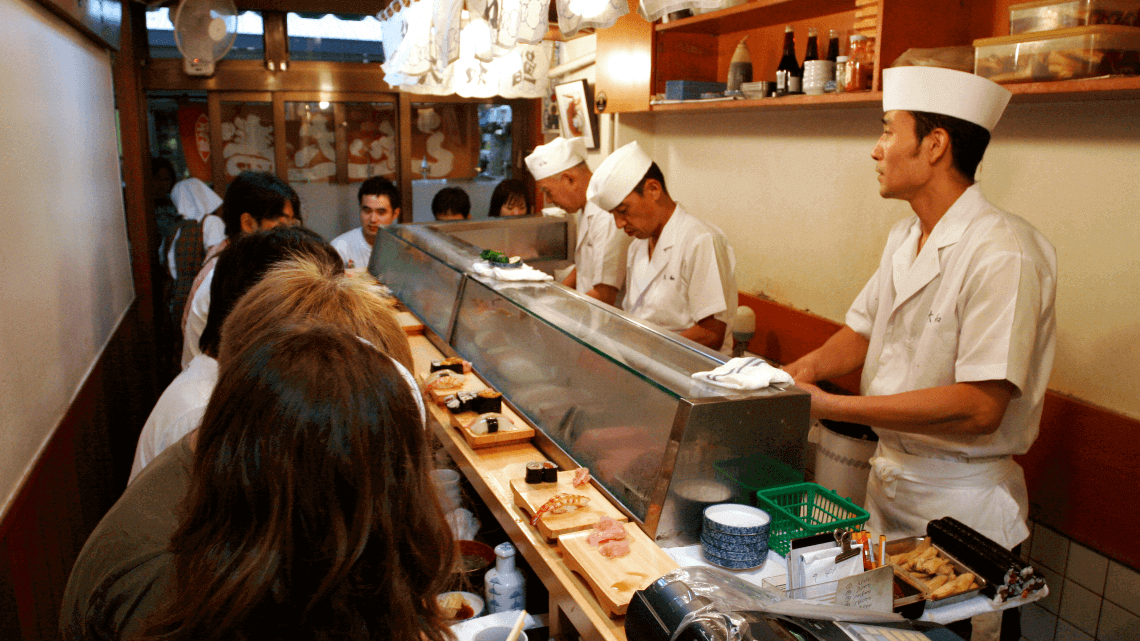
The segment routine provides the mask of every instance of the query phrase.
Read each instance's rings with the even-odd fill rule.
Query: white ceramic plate
[[[478,617],[482,614],[485,606],[483,599],[477,595],[469,592],[458,591],[456,592],[449,592],[441,594],[437,598],[442,607],[446,605],[450,595],[458,595],[462,597],[474,612],[470,616],[458,618],[455,621],[461,621],[473,618]]]

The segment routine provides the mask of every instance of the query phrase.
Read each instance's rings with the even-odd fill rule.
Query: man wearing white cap
[[[538,187],[550,202],[570,213],[581,211],[578,226],[575,265],[562,284],[611,305],[617,305],[625,280],[626,256],[630,238],[617,230],[607,213],[588,201],[585,195],[592,173],[586,163],[586,150],[582,138],[567,139],[559,137],[549,143],[539,146],[525,159]]]
[[[713,349],[724,350],[727,343],[727,328],[737,308],[734,255],[724,235],[718,228],[691,215],[668,195],[662,171],[635,141],[618,149],[603,161],[591,179],[587,191],[589,201],[612,214],[616,225],[634,238],[628,250],[626,289],[622,308],[633,316],[653,323]]]
[[[884,70],[884,130],[873,152],[882,197],[908,200],[917,217],[899,222],[891,231],[881,263],[848,312],[845,326],[820,347],[787,367],[799,386],[813,393],[812,416],[872,425],[880,438],[867,488],[869,527],[892,538],[923,534],[929,520],[951,515],[1011,550],[1027,537],[1027,493],[1022,470],[1010,456],[1026,453],[1038,434],[1043,399],[1054,358],[1056,255],[1049,241],[1024,219],[1000,210],[985,199],[974,180],[975,170],[1011,94],[1005,88],[972,74],[938,68],[903,67]],[[809,383],[841,376],[862,366],[861,396],[830,396]],[[984,623],[975,619],[975,638],[997,638],[994,617]]]

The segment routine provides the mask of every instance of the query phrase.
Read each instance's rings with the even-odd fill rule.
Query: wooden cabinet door
[[[610,28],[599,30],[596,37],[596,75],[595,106],[598,112],[609,113],[648,111],[651,91],[653,43],[654,26],[638,14],[638,0],[630,0],[630,12],[621,18]]]

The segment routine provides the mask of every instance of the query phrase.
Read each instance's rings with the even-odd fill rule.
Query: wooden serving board
[[[535,434],[535,430],[524,421],[510,408],[504,403],[502,409],[502,414],[510,419],[513,425],[513,429],[484,434],[474,434],[469,429],[478,419],[479,415],[473,412],[466,412],[459,414],[449,414],[451,425],[459,431],[472,449],[477,449],[531,440]]]
[[[560,493],[579,494],[591,499],[585,507],[561,514],[546,513],[536,526],[540,534],[548,540],[553,540],[564,534],[590,529],[605,515],[621,522],[628,521],[627,517],[615,507],[590,483],[577,488],[571,484],[575,471],[559,471],[557,483],[527,484],[524,479],[512,479],[510,483],[515,502],[531,518],[538,509],[550,499]]]
[[[603,557],[598,548],[586,542],[592,530],[581,531],[559,536],[558,541],[564,562],[568,568],[582,576],[592,589],[599,602],[612,618],[624,615],[634,592],[643,589],[662,576],[678,567],[677,563],[643,532],[635,524],[623,523],[627,535],[625,540],[630,546],[630,553],[624,557],[611,558]]]
[[[414,315],[410,312],[406,311],[397,311],[396,316],[397,320],[404,331],[408,336],[422,335],[425,328],[424,324]]]
[[[464,384],[459,390],[438,390],[432,389],[425,392],[431,402],[442,407],[446,398],[451,395],[461,392],[478,392],[489,388],[473,373],[464,375]],[[425,384],[427,377],[420,381],[421,386]]]

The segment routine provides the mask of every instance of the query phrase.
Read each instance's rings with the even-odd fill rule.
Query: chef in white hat
[[[1054,359],[1056,253],[1049,241],[1028,222],[987,202],[975,180],[975,172],[1011,92],[974,74],[931,67],[898,67],[883,71],[883,132],[873,151],[881,197],[907,200],[915,214],[892,228],[879,266],[846,315],[846,325],[819,348],[786,367],[798,385],[812,393],[812,416],[872,425],[880,438],[866,492],[871,528],[893,538],[924,534],[928,521],[950,515],[1011,550],[1029,535],[1026,523],[1028,504],[1023,471],[1010,457],[1027,452],[1037,436],[1044,395]],[[838,396],[825,393],[811,383],[840,376],[862,367],[861,396]]]
[[[589,201],[612,214],[616,226],[634,238],[628,250],[626,289],[622,307],[628,313],[716,350],[724,350],[728,342],[726,330],[737,308],[737,288],[734,275],[735,261],[733,252],[720,229],[693,216],[669,196],[661,170],[635,141],[615,151],[601,163],[590,181],[587,191]]]
[[[625,281],[626,261],[629,238],[615,227],[609,215],[587,200],[586,193],[592,174],[586,162],[586,149],[582,138],[567,139],[559,137],[549,143],[537,147],[525,160],[537,186],[548,200],[569,213],[579,212],[575,265],[563,282],[567,286],[610,305],[618,305]]]

